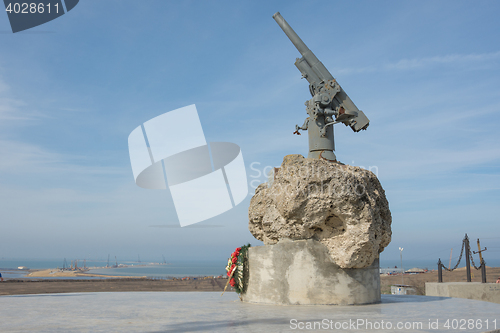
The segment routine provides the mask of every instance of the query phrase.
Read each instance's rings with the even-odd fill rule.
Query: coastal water
[[[227,262],[215,261],[174,261],[164,264],[148,262],[136,262],[130,261],[110,262],[110,266],[118,264],[118,267],[106,267],[108,261],[82,260],[78,260],[78,267],[85,267],[90,268],[86,273],[119,276],[132,276],[158,278],[184,277],[189,276],[193,277],[200,276],[217,276],[225,274],[225,266]],[[49,269],[62,268],[64,263],[64,259],[60,260],[55,259],[51,260],[41,259],[0,259],[0,272],[4,278],[19,278],[24,277],[28,273],[28,269]],[[70,279],[83,279],[80,277],[74,277]],[[71,265],[71,261],[67,261],[67,266]],[[62,277],[58,279],[68,279],[68,277]],[[19,269],[19,267],[26,267],[27,269]],[[92,277],[83,277],[85,280]]]

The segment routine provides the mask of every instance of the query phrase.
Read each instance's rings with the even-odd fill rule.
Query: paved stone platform
[[[493,331],[500,326],[500,304],[464,299],[423,296],[382,295],[382,303],[358,306],[282,306],[254,304],[241,302],[235,293],[226,293],[222,298],[218,292],[118,292],[114,293],[88,293],[0,296],[0,332],[300,332],[321,331],[354,332],[480,332]],[[450,327],[444,327],[448,318]]]

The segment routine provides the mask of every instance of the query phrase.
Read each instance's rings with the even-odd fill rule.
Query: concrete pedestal
[[[290,305],[355,305],[377,303],[381,301],[379,266],[378,258],[368,267],[360,269],[341,269],[331,258],[325,245],[315,240],[283,240],[276,244],[256,247],[251,247],[248,252],[248,283],[246,291],[242,296],[242,301],[256,303]]]

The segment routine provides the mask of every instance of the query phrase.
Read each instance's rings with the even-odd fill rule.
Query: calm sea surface
[[[87,272],[91,274],[96,274],[120,276],[143,276],[155,278],[180,277],[191,276],[217,276],[226,274],[225,267],[228,261],[181,261],[168,263],[168,264],[128,262],[117,262],[120,266],[116,268],[106,268],[107,261],[96,261],[86,260],[85,266],[91,269]],[[17,268],[23,266],[29,269],[38,269],[63,268],[63,260],[46,260],[24,259],[0,259],[0,272],[4,278],[14,278],[25,277],[26,271]],[[78,260],[78,267],[84,267],[84,261]],[[69,267],[72,261],[66,261]],[[116,263],[110,262],[110,266]]]

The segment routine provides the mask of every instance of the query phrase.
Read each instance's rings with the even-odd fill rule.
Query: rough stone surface
[[[271,186],[265,183],[258,186],[249,206],[249,229],[253,236],[268,245],[277,243],[281,239],[299,240],[304,239],[316,239],[327,247],[331,257],[341,268],[362,268],[370,266],[391,240],[391,215],[385,193],[376,176],[370,171],[360,168],[317,159],[307,159],[300,155],[287,155],[275,176]]]
[[[368,268],[354,269],[342,269],[331,258],[326,247],[314,239],[294,241],[285,239],[274,245],[251,247],[248,253],[249,277],[246,292],[242,294],[242,300],[247,302],[258,303],[288,305],[359,305],[381,302],[380,284],[379,263],[377,258]]]

